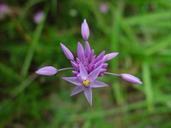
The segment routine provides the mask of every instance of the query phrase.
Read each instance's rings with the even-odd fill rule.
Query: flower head
[[[74,77],[63,77],[64,80],[68,81],[68,82],[73,84],[76,85],[76,86],[71,94],[71,96],[75,95],[83,91],[84,91],[84,94],[86,98],[90,105],[92,105],[92,88],[95,88],[108,86],[108,85],[100,81],[96,80],[100,72],[100,70],[98,70],[102,67],[100,66],[92,71],[92,72],[88,74],[87,70],[86,69],[82,63],[80,63],[79,66],[79,75],[78,75]]]
[[[92,50],[88,41],[89,33],[89,29],[86,20],[84,20],[82,24],[82,26],[81,33],[85,43],[84,42],[85,48],[83,46],[80,42],[78,42],[77,49],[77,57],[74,57],[71,51],[62,43],[60,44],[63,52],[66,57],[70,62],[72,66],[73,67],[58,69],[58,70],[55,68],[50,66],[42,68],[36,71],[37,74],[42,75],[51,76],[49,75],[54,75],[58,72],[66,70],[72,70],[73,76],[71,77],[63,77],[63,79],[70,83],[75,85],[75,89],[71,92],[71,96],[75,95],[81,92],[84,92],[84,94],[89,104],[92,105],[92,88],[96,88],[109,86],[107,84],[101,81],[97,80],[100,77],[104,75],[110,75],[119,77],[124,80],[131,83],[137,84],[141,84],[142,82],[136,77],[129,74],[116,74],[108,72],[107,73],[107,68],[108,66],[107,61],[108,61],[114,58],[118,55],[118,52],[113,52],[106,54],[105,55],[105,51],[102,51],[99,55],[95,55],[93,48]]]

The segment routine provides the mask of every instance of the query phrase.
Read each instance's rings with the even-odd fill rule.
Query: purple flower
[[[2,19],[10,13],[11,11],[8,5],[4,4],[0,4],[0,19]]]
[[[103,82],[96,80],[100,72],[101,66],[100,66],[92,71],[92,72],[88,74],[87,70],[86,69],[82,63],[80,61],[79,68],[79,73],[80,71],[79,75],[78,75],[74,77],[63,77],[63,79],[75,85],[76,85],[76,86],[73,91],[72,90],[71,96],[75,95],[83,91],[84,91],[84,94],[86,98],[90,105],[92,105],[92,88],[96,88],[108,86],[108,85]]]
[[[107,4],[105,3],[101,3],[99,8],[101,13],[105,13],[104,14],[108,12],[109,9]]]
[[[45,15],[43,11],[39,11],[35,13],[33,19],[36,24],[39,24],[43,19]]]
[[[83,46],[80,42],[78,42],[77,49],[77,57],[74,58],[73,54],[72,53],[64,44],[60,44],[63,51],[66,57],[70,62],[72,66],[73,67],[58,69],[58,70],[55,68],[50,66],[42,68],[36,71],[37,74],[42,75],[48,75],[46,76],[54,75],[58,72],[66,70],[72,70],[73,76],[71,77],[63,77],[63,79],[70,83],[75,85],[75,87],[71,94],[71,96],[75,95],[81,92],[84,92],[84,94],[89,104],[92,105],[92,88],[96,88],[109,86],[107,84],[98,80],[98,78],[103,76],[104,75],[110,75],[118,77],[128,82],[135,84],[142,84],[142,82],[136,77],[129,74],[118,74],[107,72],[108,65],[107,62],[108,61],[112,59],[118,55],[118,52],[113,52],[106,54],[105,55],[105,51],[102,51],[99,55],[95,55],[93,50],[90,46],[88,41],[89,33],[89,29],[86,20],[82,23],[82,36],[84,40],[85,49]],[[87,31],[84,34],[83,31]]]

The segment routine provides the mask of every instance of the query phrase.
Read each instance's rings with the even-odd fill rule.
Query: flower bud
[[[142,83],[139,78],[136,77],[130,74],[120,74],[120,77],[124,80],[131,83],[136,84],[142,84]]]
[[[38,24],[42,21],[45,15],[43,11],[38,11],[40,12],[36,12],[33,18],[35,23]]]
[[[70,50],[64,45],[62,43],[60,44],[62,49],[64,53],[67,58],[67,59],[72,60],[74,60],[74,57]]]
[[[44,67],[43,67],[37,70],[36,73],[36,74],[40,75],[49,76],[55,75],[58,71],[57,69],[52,66],[46,66]]]
[[[86,21],[86,20],[85,18],[81,26],[81,34],[84,40],[87,41],[89,37],[90,34],[88,25]]]
[[[108,61],[112,59],[118,55],[120,53],[116,52],[111,52],[113,53],[106,54],[103,59],[105,60],[103,61]]]
[[[105,3],[101,3],[99,8],[101,13],[102,13],[106,14],[109,10],[109,8],[107,4]]]

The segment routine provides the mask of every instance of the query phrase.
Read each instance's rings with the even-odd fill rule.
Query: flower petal
[[[90,88],[84,88],[84,94],[89,104],[92,106],[92,89]]]
[[[83,80],[87,79],[88,74],[87,71],[82,63],[80,62],[79,66],[80,74],[81,79]]]
[[[70,83],[75,84],[73,85],[81,86],[82,85],[78,79],[77,77],[63,77],[61,78],[69,82]]]
[[[84,90],[82,86],[76,86],[71,93],[71,96],[73,96],[83,91]]]
[[[103,51],[96,57],[95,62],[96,62],[102,59],[103,59],[104,55],[105,55],[105,51]]]
[[[81,26],[81,34],[83,38],[83,39],[87,41],[89,37],[90,33],[89,31],[89,27],[86,21],[86,20],[85,18]]]
[[[136,84],[142,84],[142,83],[139,78],[136,77],[130,74],[127,74],[123,73],[125,74],[120,74],[120,77],[124,80],[131,83]]]
[[[40,75],[49,76],[55,75],[58,71],[55,67],[51,66],[46,66],[44,67],[43,67],[37,70],[36,73],[36,74]]]
[[[91,54],[91,48],[88,41],[85,41],[85,53],[86,57],[88,57],[89,58]]]
[[[106,54],[103,59],[105,60],[103,61],[108,61],[112,59],[118,55],[120,53],[116,52],[111,52],[113,53]]]
[[[84,50],[82,45],[79,41],[78,43],[77,50],[77,55],[79,59],[79,60],[84,61],[85,57]]]
[[[91,85],[92,85],[92,88],[97,88],[109,86],[109,85],[106,84],[106,83],[99,81],[95,80]]]
[[[60,44],[62,49],[64,53],[67,58],[67,59],[72,60],[74,60],[74,57],[72,53],[65,45],[61,43],[62,44]]]
[[[98,76],[101,71],[102,70],[100,70],[102,66],[100,64],[100,66],[93,70],[88,76],[88,80],[91,82],[93,82]]]

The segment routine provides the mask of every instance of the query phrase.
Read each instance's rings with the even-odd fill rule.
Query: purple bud
[[[89,27],[86,21],[86,20],[85,18],[81,26],[81,34],[84,40],[87,41],[89,37],[90,32],[89,31]]]
[[[105,60],[103,61],[108,61],[112,59],[118,55],[120,53],[116,52],[111,52],[113,53],[106,54],[103,59]]]
[[[88,57],[89,58],[91,54],[91,48],[88,41],[86,41],[85,44],[85,53],[86,57]]]
[[[40,75],[49,76],[55,75],[58,71],[57,69],[52,66],[46,66],[44,67],[43,67],[37,70],[36,73],[36,74]]]
[[[40,11],[36,13],[35,14],[33,18],[35,23],[38,24],[42,21],[45,15],[43,11]]]
[[[136,84],[142,84],[142,83],[139,78],[136,77],[130,74],[120,74],[120,77],[124,80],[131,83]]]
[[[108,12],[109,9],[107,4],[105,3],[101,3],[100,5],[100,9],[99,7],[101,13],[105,13],[104,14]]]
[[[85,57],[84,50],[82,45],[79,41],[78,43],[77,50],[77,55],[79,59],[79,60],[84,61]]]
[[[62,43],[60,44],[62,49],[64,53],[67,58],[67,59],[72,60],[74,60],[74,57],[70,50],[64,45]]]
[[[11,13],[11,10],[8,5],[2,3],[1,5],[0,3],[0,20],[4,18],[6,18],[4,17]]]

